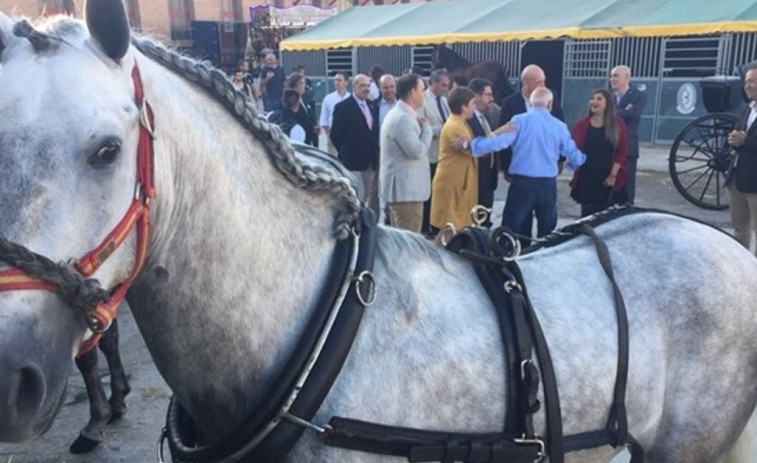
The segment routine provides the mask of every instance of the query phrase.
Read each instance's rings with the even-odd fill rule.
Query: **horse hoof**
[[[80,435],[70,446],[69,451],[73,454],[82,454],[90,452],[99,446],[102,441],[102,439],[98,441]]]
[[[126,408],[125,407],[122,409],[113,409],[112,412],[111,416],[107,422],[109,424],[111,424],[118,421],[123,417],[126,412]]]

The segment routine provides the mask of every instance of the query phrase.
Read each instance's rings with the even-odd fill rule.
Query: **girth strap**
[[[616,311],[618,328],[617,332],[618,340],[618,360],[614,394],[606,429],[614,437],[612,445],[617,446],[627,445],[631,454],[631,463],[643,463],[643,450],[636,440],[631,436],[628,430],[627,415],[625,405],[625,399],[629,365],[629,328],[626,308],[622,294],[615,280],[609,251],[604,241],[599,238],[593,227],[586,223],[578,223],[573,226],[567,227],[566,231],[573,230],[590,238],[594,244],[600,264],[611,283],[613,290],[614,304]],[[593,447],[591,440],[586,438],[592,433],[584,433],[566,437],[566,442],[575,439]]]

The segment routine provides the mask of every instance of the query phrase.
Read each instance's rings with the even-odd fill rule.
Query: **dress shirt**
[[[319,125],[327,129],[332,126],[334,109],[335,105],[351,96],[351,92],[345,92],[344,95],[339,95],[337,91],[327,94],[322,103],[321,113],[320,116]]]
[[[382,98],[380,101],[378,109],[379,121],[379,128],[383,123],[384,119],[386,115],[397,103],[396,98],[393,102],[388,102]]]
[[[362,100],[355,98],[362,112],[365,119],[367,125],[370,130],[373,126],[373,118],[371,110],[367,104],[366,100]]]
[[[476,117],[484,130],[487,136],[491,134],[491,128],[485,115],[477,109],[474,109],[474,117]]]
[[[517,115],[513,118],[514,132],[507,132],[491,138],[477,137],[471,141],[470,146],[472,154],[477,157],[513,146],[513,155],[509,170],[510,175],[543,178],[555,178],[558,174],[558,161],[561,154],[566,157],[570,168],[575,169],[584,163],[587,156],[577,148],[565,124],[551,115],[546,108],[536,107],[529,112]]]
[[[757,105],[754,101],[750,103],[750,113],[747,119],[746,130],[747,132],[750,129],[757,118]]]

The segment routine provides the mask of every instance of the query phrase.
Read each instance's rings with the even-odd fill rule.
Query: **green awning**
[[[433,2],[379,6],[355,7],[322,22],[281,42],[281,50],[320,50],[346,47],[367,46],[430,45],[448,43],[551,39],[565,37],[581,39],[627,37],[676,36],[744,32],[757,32],[757,0],[625,0],[471,0],[460,0],[452,2]]]

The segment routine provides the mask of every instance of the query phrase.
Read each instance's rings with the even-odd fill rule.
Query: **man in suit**
[[[631,72],[629,66],[621,65],[612,69],[610,79],[611,88],[616,98],[617,114],[623,119],[627,127],[628,139],[628,162],[626,186],[628,201],[633,205],[635,197],[635,182],[639,149],[639,126],[642,113],[646,104],[646,93],[630,86]]]
[[[726,183],[726,187],[729,197],[731,218],[734,229],[735,237],[743,246],[749,249],[752,236],[757,229],[757,121],[757,68],[756,64],[747,66],[744,78],[744,91],[749,100],[749,104],[740,115],[736,125],[736,129],[729,134],[728,139],[729,144],[735,148],[735,154]]]
[[[353,79],[353,96],[335,105],[331,127],[330,138],[336,149],[339,158],[346,168],[362,179],[363,183],[363,199],[374,212],[379,213],[378,180],[379,150],[378,145],[379,124],[373,115],[374,111],[372,103],[369,99],[370,79],[365,74],[358,74]]]
[[[475,108],[473,117],[467,121],[469,126],[475,137],[486,137],[490,135],[492,131],[491,125],[485,115],[493,99],[493,89],[490,81],[482,78],[475,78],[470,81],[468,86],[475,94]],[[498,182],[496,153],[488,153],[478,158],[478,199],[477,203],[487,208],[491,209],[493,205],[494,193],[497,187]],[[488,218],[484,225],[488,227],[492,225]]]
[[[450,84],[450,78],[446,70],[439,69],[432,72],[429,79],[429,85],[426,91],[422,107],[419,111],[419,115],[427,119],[432,130],[433,134],[432,142],[429,148],[428,155],[430,166],[430,180],[433,182],[439,155],[439,138],[443,126],[449,116],[450,112],[446,97],[446,94]],[[430,237],[434,236],[430,228],[429,220],[430,210],[430,197],[424,204],[422,232]]]
[[[428,151],[433,134],[428,122],[424,117],[419,116],[418,111],[423,106],[425,84],[419,75],[412,73],[399,78],[396,85],[398,102],[387,114],[381,127],[380,136],[380,187],[381,200],[388,206],[391,226],[421,233],[424,203],[430,196],[431,185],[430,181]]]
[[[534,90],[541,88],[545,88],[546,82],[546,77],[542,68],[534,64],[529,64],[521,71],[521,92],[513,94],[505,98],[502,102],[499,121],[500,126],[504,125],[511,121],[514,116],[525,113],[532,108],[530,101],[530,97]],[[510,181],[509,169],[513,154],[512,148],[508,148],[499,152],[500,169],[502,170],[505,180]],[[563,122],[564,118],[563,112],[558,102],[553,100],[550,111],[551,115]],[[532,235],[533,221],[530,219],[524,222],[524,228],[516,232],[530,239]],[[560,158],[558,171],[561,173],[562,169],[563,158]],[[524,239],[524,243],[530,241]]]
[[[384,74],[379,78],[378,85],[380,93],[379,97],[374,100],[375,116],[379,123],[379,127],[382,125],[385,118],[388,113],[397,103],[396,90],[396,81],[393,75],[389,74]]]

